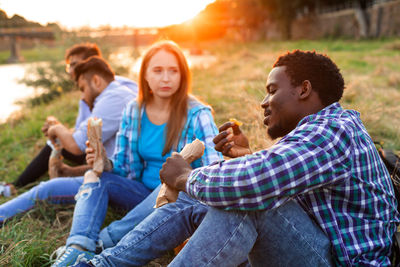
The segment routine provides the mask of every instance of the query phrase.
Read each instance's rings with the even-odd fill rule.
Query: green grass
[[[294,49],[313,50],[326,54],[334,60],[341,70],[345,79],[346,89],[341,103],[344,107],[358,110],[365,125],[374,140],[383,141],[386,148],[400,151],[400,64],[400,40],[389,40],[364,41],[334,40],[285,42],[257,42],[234,44],[221,41],[204,43],[198,45],[218,57],[218,61],[208,69],[193,69],[193,94],[213,106],[215,120],[218,126],[233,116],[243,122],[243,131],[248,135],[253,150],[265,148],[275,143],[266,137],[266,130],[262,123],[262,111],[259,105],[265,94],[265,84],[268,73],[277,57],[281,54]],[[47,266],[49,254],[59,246],[64,244],[69,231],[72,215],[72,206],[62,207],[43,204],[8,223],[0,230],[0,266]],[[44,144],[45,140],[40,131],[43,121],[47,115],[54,115],[72,128],[77,110],[78,91],[64,95],[51,104],[38,106],[21,113],[17,119],[12,119],[6,124],[0,126],[0,159],[0,177],[6,181],[13,181]],[[114,211],[108,214],[106,224],[122,215]],[[19,194],[28,189],[31,185],[19,190]],[[0,203],[5,202],[4,198],[0,199]]]
[[[25,62],[47,61],[52,60],[61,60],[64,58],[65,48],[63,47],[54,47],[48,48],[50,47],[42,46],[38,45],[31,49],[23,49],[20,51],[20,55],[24,58],[24,62]],[[0,64],[8,63],[7,62],[7,61],[10,56],[10,51],[0,51]]]

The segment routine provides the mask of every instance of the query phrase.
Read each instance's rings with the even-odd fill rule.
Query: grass
[[[337,63],[345,79],[346,89],[341,104],[346,108],[355,109],[359,111],[366,127],[374,140],[384,141],[384,147],[400,151],[400,106],[398,102],[400,98],[400,67],[397,63],[400,59],[400,41],[393,39],[360,42],[343,40],[281,42],[256,42],[236,44],[221,41],[198,44],[204,49],[217,56],[218,61],[208,69],[193,69],[193,94],[213,106],[215,120],[218,126],[233,116],[243,122],[243,131],[248,135],[253,150],[258,150],[272,145],[273,141],[266,138],[266,130],[262,123],[262,112],[259,105],[265,94],[265,82],[272,65],[277,57],[284,52],[295,49],[312,50],[327,54]],[[59,246],[64,244],[70,227],[72,215],[72,207],[50,206],[43,203],[36,208],[10,221],[0,229],[0,266],[48,266],[49,254]],[[38,106],[20,113],[0,127],[0,159],[0,177],[6,181],[12,182],[44,144],[45,140],[40,131],[43,121],[47,115],[53,114],[72,128],[77,110],[78,91],[64,95],[50,104]],[[114,211],[109,213],[105,225],[122,214]],[[164,266],[172,256],[168,255],[166,260],[148,266]],[[21,193],[34,185],[30,185],[18,191]],[[0,204],[10,199],[1,198]]]
[[[22,49],[19,54],[23,57],[25,62],[29,62],[46,61],[55,59],[60,60],[62,60],[64,55],[65,51],[64,47],[51,47],[51,48],[43,46],[35,46],[34,48],[30,49]],[[8,63],[7,62],[7,61],[10,56],[10,51],[0,51],[0,64]]]

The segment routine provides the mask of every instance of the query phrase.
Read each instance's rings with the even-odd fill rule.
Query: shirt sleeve
[[[105,142],[111,138],[115,138],[115,135],[119,128],[119,123],[122,115],[122,111],[126,102],[125,97],[120,95],[114,94],[110,94],[106,97],[104,97],[96,103],[92,111],[91,117],[101,118],[103,122],[102,131],[102,142]],[[85,143],[87,139],[87,131],[88,117],[78,127],[73,134],[73,138],[74,138],[81,151],[85,151],[86,146]]]
[[[205,148],[203,156],[201,157],[201,161],[196,165],[194,161],[195,167],[208,165],[214,162],[222,159],[222,154],[216,151],[214,147],[213,138],[218,134],[218,130],[216,126],[210,110],[208,109],[201,109],[198,113],[196,117],[193,121],[194,122],[193,126],[196,138],[204,142]]]
[[[78,129],[80,124],[86,120],[89,116],[90,118],[91,113],[90,109],[86,102],[81,99],[79,102],[79,106],[78,115],[76,119],[75,128],[76,129]]]
[[[187,183],[187,191],[190,195],[211,206],[228,210],[263,210],[275,208],[298,195],[313,190],[322,186],[339,182],[348,176],[351,165],[351,145],[350,138],[343,127],[337,124],[328,126],[318,123],[306,125],[293,131],[268,150],[264,150],[245,156],[230,160],[218,162],[212,165],[196,169],[192,171]]]
[[[130,172],[129,155],[130,157],[129,145],[129,141],[132,131],[133,133],[132,127],[131,118],[131,106],[128,106],[123,113],[119,130],[116,136],[116,141],[115,150],[113,156],[110,158],[113,163],[113,168],[112,172],[121,176],[126,177]]]

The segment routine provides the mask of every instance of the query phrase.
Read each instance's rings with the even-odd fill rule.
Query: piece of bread
[[[53,145],[51,154],[50,155],[48,165],[48,171],[49,177],[50,179],[62,176],[60,169],[63,160],[63,156],[61,154],[62,147],[58,138],[54,141],[51,141],[52,145]],[[46,123],[47,123],[49,127],[60,123],[59,122],[54,116],[48,116],[46,119]]]
[[[49,178],[51,179],[62,176],[62,175],[60,172],[60,168],[63,160],[63,156],[61,154],[61,148],[57,149],[53,149],[50,155],[48,165],[48,170]]]
[[[243,124],[243,123],[239,121],[234,118],[230,118],[229,121],[234,123],[238,126],[244,125]]]
[[[205,148],[204,144],[201,140],[195,139],[192,143],[185,145],[185,146],[180,153],[180,154],[189,164],[203,155]],[[157,196],[155,208],[161,207],[162,206],[168,203],[171,203],[176,201],[178,197],[179,191],[169,187],[168,185],[164,184],[162,184],[158,196]]]
[[[104,151],[102,145],[102,119],[100,118],[89,118],[87,128],[87,134],[89,142],[90,147],[94,148],[95,156],[93,166],[93,171],[100,177],[104,169],[104,164],[103,159],[104,159],[103,155]]]

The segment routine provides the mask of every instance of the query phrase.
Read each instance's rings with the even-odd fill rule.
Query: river
[[[32,67],[32,64],[8,64],[6,65],[0,65],[0,123],[4,122],[12,113],[20,109],[20,106],[15,102],[22,99],[33,95],[35,91],[33,88],[17,82],[24,77],[26,68]]]

